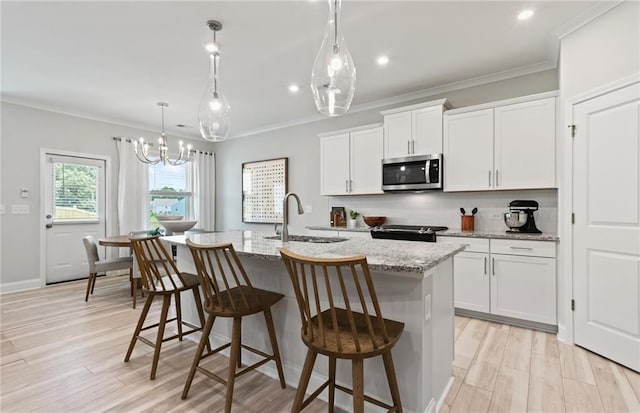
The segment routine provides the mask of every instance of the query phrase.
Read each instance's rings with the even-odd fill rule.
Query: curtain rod
[[[124,137],[112,137],[113,140],[119,142],[124,140],[125,142],[130,143],[131,143],[135,141],[135,139],[128,138]],[[192,148],[191,151],[192,152],[213,156],[215,152],[204,151],[196,148]],[[154,142],[147,142],[150,146],[154,146]]]

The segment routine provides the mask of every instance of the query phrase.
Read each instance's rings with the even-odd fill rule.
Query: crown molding
[[[551,34],[561,40],[572,33],[621,4],[624,3],[624,0],[605,0],[607,1],[602,1],[574,17],[561,26],[552,31]]]
[[[138,129],[152,133],[158,134],[160,130],[149,125],[134,123],[128,123],[112,118],[61,108],[54,105],[47,105],[27,99],[23,99],[11,96],[0,95],[0,102],[21,106],[33,109],[45,111],[68,116],[115,125],[117,126]],[[168,133],[168,136],[175,138],[180,138],[192,140],[199,140],[198,137],[172,133]]]
[[[468,79],[404,94],[352,106],[348,113],[356,113],[378,108],[382,108],[444,93],[486,84],[557,68],[557,64],[546,62],[541,62],[535,64],[529,65]],[[251,136],[289,127],[296,126],[326,119],[327,117],[318,113],[310,116],[286,122],[276,123],[259,128],[248,130],[232,136],[229,139]]]

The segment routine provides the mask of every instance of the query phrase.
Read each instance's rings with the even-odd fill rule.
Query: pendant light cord
[[[213,60],[214,80],[214,97],[217,97],[217,58],[219,54],[218,45],[217,46],[216,35],[216,30],[213,30],[213,41],[215,48],[215,53],[214,51],[213,56],[214,62]]]
[[[334,0],[334,53],[337,53],[339,49],[338,48],[338,0]]]

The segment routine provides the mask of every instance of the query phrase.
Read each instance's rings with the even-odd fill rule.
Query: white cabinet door
[[[332,136],[324,137],[320,139],[321,161],[321,195],[343,195],[348,194],[349,168],[349,133]]]
[[[444,110],[441,104],[436,106],[428,107],[412,111],[412,124],[413,140],[412,147],[414,155],[418,155],[438,153],[442,153],[443,123],[442,115]]]
[[[555,98],[548,98],[495,108],[495,189],[551,188],[556,186],[555,179],[555,117],[556,109]]]
[[[384,116],[384,158],[405,157],[411,154],[412,126],[412,115],[411,111],[398,113]]]
[[[493,109],[487,109],[445,116],[444,162],[444,191],[460,191],[493,189],[493,131]]]
[[[499,315],[549,324],[556,324],[556,261],[552,258],[545,258],[510,255],[492,254],[491,277],[491,313]]]
[[[462,252],[454,257],[454,306],[458,308],[488,313],[490,312],[490,303],[489,254]]]
[[[376,128],[352,132],[350,138],[350,172],[351,180],[349,189],[351,194],[370,194],[383,193],[381,188],[382,184],[382,171],[381,162],[383,155],[383,127]]]

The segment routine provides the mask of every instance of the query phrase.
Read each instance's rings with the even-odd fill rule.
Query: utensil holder
[[[474,231],[474,216],[472,215],[463,215],[465,216],[461,216],[461,230],[464,231]]]

